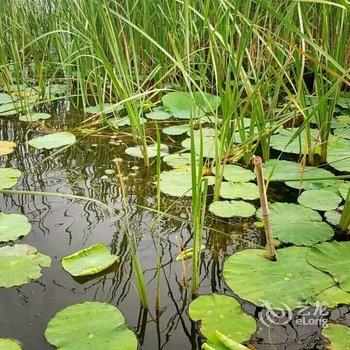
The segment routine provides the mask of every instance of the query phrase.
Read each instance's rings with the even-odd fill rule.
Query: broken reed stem
[[[261,207],[262,211],[264,225],[267,244],[268,252],[268,260],[276,260],[276,252],[273,239],[271,224],[267,197],[263,171],[262,165],[262,161],[261,157],[253,155],[253,161],[255,168],[255,172],[257,177],[257,181],[259,190]]]

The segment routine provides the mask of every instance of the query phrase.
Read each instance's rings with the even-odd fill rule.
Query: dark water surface
[[[14,189],[72,194],[97,199],[116,209],[114,217],[102,207],[95,203],[50,196],[0,195],[0,210],[9,213],[21,213],[27,216],[32,225],[32,232],[18,242],[32,245],[52,259],[52,267],[42,269],[43,275],[39,280],[14,288],[0,288],[0,337],[12,337],[22,342],[25,350],[54,349],[45,341],[44,333],[48,322],[58,311],[70,305],[88,300],[107,302],[117,306],[124,313],[127,325],[136,333],[143,350],[165,349],[170,350],[200,349],[201,339],[195,324],[191,323],[187,314],[188,305],[191,300],[190,289],[186,287],[186,280],[190,280],[190,265],[174,261],[182,246],[191,246],[191,226],[184,220],[165,218],[158,224],[154,225],[156,214],[141,207],[155,207],[156,195],[154,168],[147,170],[142,166],[142,162],[124,156],[125,144],[116,142],[106,135],[87,137],[53,157],[47,158],[55,152],[26,149],[25,140],[41,133],[39,123],[36,127],[15,123],[9,119],[0,119],[0,140],[12,140],[18,143],[16,152],[2,159],[2,166],[17,168],[25,172]],[[205,243],[206,247],[202,264],[201,294],[216,292],[233,295],[220,276],[224,259],[233,252],[263,244],[261,232],[248,221],[220,221],[208,215]],[[258,322],[259,329],[249,342],[258,349],[326,349],[318,326],[298,326],[295,320],[287,324],[268,328]],[[112,252],[119,256],[119,262],[107,271],[89,278],[75,279],[64,271],[60,263],[60,258],[99,242],[106,244]],[[131,268],[130,254],[125,233],[125,215],[122,209],[120,187],[115,174],[105,175],[105,169],[116,169],[114,158],[123,158],[121,165],[130,208],[130,220],[131,228],[139,243],[139,255],[145,274],[151,306],[147,312],[140,307]],[[186,200],[177,201],[163,196],[162,209],[170,207],[169,214],[186,218],[190,217],[190,202]],[[160,244],[162,270],[161,279],[161,309],[158,316],[155,311],[154,304],[155,298],[157,249],[158,239]],[[350,324],[349,309],[344,307],[333,310],[330,315],[330,319]],[[251,314],[257,316],[260,310],[245,302],[243,307]],[[59,120],[53,125],[59,130],[65,129],[67,121]],[[274,196],[286,195],[277,191]]]

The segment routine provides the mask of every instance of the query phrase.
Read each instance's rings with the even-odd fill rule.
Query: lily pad
[[[11,116],[15,115],[19,113],[21,109],[19,104],[13,102],[9,102],[11,103],[8,103],[0,105],[0,116],[5,116],[3,117]]]
[[[12,241],[18,239],[19,237],[27,235],[31,229],[31,225],[28,221],[27,217],[23,215],[19,214],[6,214],[0,212],[0,242],[6,242],[12,240]]]
[[[11,103],[13,101],[11,96],[9,94],[5,93],[0,93],[0,104],[4,104]]]
[[[172,136],[177,136],[185,133],[189,131],[190,130],[190,126],[187,124],[182,124],[180,125],[175,125],[167,127],[163,129],[162,130],[163,133]]]
[[[162,97],[164,109],[169,111],[175,118],[184,119],[190,119],[191,117],[195,118],[205,115],[204,111],[195,102],[192,98],[190,94],[186,92],[171,92]]]
[[[327,160],[328,164],[334,168],[339,171],[350,172],[350,157],[349,153],[350,149],[350,140],[342,139],[332,140],[328,142],[328,151]]]
[[[339,192],[344,200],[346,200],[350,186],[350,182],[344,182],[344,183],[340,185],[339,190]]]
[[[130,118],[127,116],[119,118],[114,118],[108,119],[108,124],[111,128],[116,129],[117,129],[120,127],[126,126],[130,126],[131,125]],[[139,120],[141,125],[145,124],[147,120],[145,118],[139,117]]]
[[[191,170],[187,169],[183,171],[169,170],[171,171],[163,171],[160,175],[160,190],[164,193],[168,195],[176,197],[180,197],[184,196],[191,197],[192,195],[192,187]]]
[[[297,163],[292,161],[272,159],[265,162],[264,167],[265,178],[271,181],[284,181],[290,187],[298,189],[308,189],[310,190],[323,188],[334,185],[337,181],[337,179],[328,179],[334,177],[333,173],[325,169],[312,167],[308,166],[304,167]],[[289,181],[291,180],[298,180],[296,181]]]
[[[325,214],[325,218],[327,222],[335,226],[338,226],[340,223],[341,217],[341,213],[339,211],[335,210],[330,210],[332,211],[326,211]]]
[[[258,306],[265,307],[269,309],[288,309],[292,310],[302,306],[306,302],[315,305],[319,293],[335,285],[333,279],[328,275],[311,266],[306,259],[306,255],[310,248],[292,246],[287,248],[277,250],[277,261],[271,261],[265,258],[266,250],[254,249],[248,249],[233,254],[225,263],[223,272],[225,280],[228,285],[239,297],[249,301]]]
[[[337,286],[333,286],[330,288],[326,289],[317,295],[317,300],[320,304],[328,307],[329,308],[333,308],[339,305],[350,305],[350,293],[347,292],[343,290]]]
[[[316,268],[330,274],[343,290],[350,293],[350,273],[349,269],[350,259],[350,242],[326,242],[319,244],[312,247],[307,255],[307,259],[310,264]]]
[[[239,198],[247,200],[253,200],[258,199],[260,195],[259,194],[258,186],[252,183],[238,183],[226,182],[222,182],[220,190],[220,195],[222,198],[229,199],[237,199]]]
[[[45,120],[51,118],[51,114],[47,113],[33,113],[31,114],[21,115],[19,118],[19,120],[26,122],[33,122],[41,120]]]
[[[211,211],[214,215],[225,218],[229,218],[234,216],[241,217],[250,217],[254,215],[256,211],[255,207],[251,204],[243,201],[214,201],[209,207],[209,211]]]
[[[108,268],[118,260],[118,256],[110,254],[108,248],[102,244],[96,244],[84,249],[79,251],[73,254],[62,259],[62,265],[65,270],[74,276],[83,276],[95,274]]]
[[[13,339],[7,338],[0,338],[0,350],[20,350],[22,349],[21,344],[19,341]]]
[[[33,279],[38,279],[41,275],[41,267],[50,267],[51,263],[51,258],[38,252],[34,247],[24,244],[16,244],[12,246],[5,246],[0,248],[0,264],[1,268],[0,273],[0,287],[5,287],[7,288],[24,284],[29,282]]]
[[[286,243],[290,243],[301,246],[310,246],[316,243],[328,240],[332,237],[334,233],[332,228],[326,223],[322,221],[322,218],[319,213],[309,208],[292,203],[279,203],[277,202],[270,205],[270,216],[273,236],[279,240]],[[262,218],[261,208],[256,214],[261,218]]]
[[[338,324],[328,324],[327,327],[322,330],[322,335],[326,337],[330,342],[330,344],[327,348],[327,349],[332,350],[350,350],[350,328],[344,325]]]
[[[134,146],[136,147],[128,147],[125,151],[125,153],[131,156],[139,158],[143,158],[143,154],[140,147],[138,146]],[[147,153],[149,158],[152,158],[157,156],[157,144],[153,144],[148,146],[147,147]],[[162,144],[160,145],[161,151],[161,156],[168,154],[169,150],[168,146],[166,145]]]
[[[106,113],[112,113],[116,111],[119,111],[124,109],[124,106],[122,105],[116,105],[112,103],[105,103],[103,104],[94,106],[90,106],[85,108],[85,113],[91,114]]]
[[[148,119],[155,120],[167,120],[171,118],[172,116],[171,114],[163,110],[157,110],[150,112],[145,115]]]
[[[204,112],[209,113],[216,110],[220,105],[221,103],[221,98],[218,96],[208,93],[198,92],[193,93],[196,105],[200,107]]]
[[[16,185],[17,182],[19,177],[21,176],[21,172],[19,170],[11,168],[0,168],[0,190],[5,189],[11,188],[12,186]]]
[[[14,150],[15,146],[16,148],[16,143],[11,141],[0,141],[0,156],[5,155],[11,154]]]
[[[303,192],[298,198],[298,202],[306,207],[316,210],[322,211],[333,210],[337,208],[343,199],[340,196],[333,192],[323,189],[325,190],[308,190]]]
[[[176,153],[172,154],[169,154],[165,156],[164,155],[163,161],[168,165],[175,169],[185,168],[189,168],[191,164],[191,154],[189,153]]]
[[[242,167],[237,165],[227,164],[224,167],[223,176],[227,181],[236,183],[241,182],[248,182],[255,179],[256,175],[252,171],[245,169]],[[213,171],[215,175],[215,167]]]
[[[202,156],[205,158],[215,158],[216,148],[217,147],[218,148],[218,152],[220,152],[220,144],[215,141],[217,140],[213,137],[207,136],[203,136],[202,139],[199,135],[195,135],[194,144],[195,148],[195,152],[198,156],[200,154],[201,144],[202,142],[202,148],[203,146],[202,153],[203,151]],[[191,148],[191,138],[186,138],[186,139],[182,141],[181,145],[186,149],[190,150]]]
[[[77,141],[75,135],[69,132],[58,132],[56,133],[55,133],[39,137],[33,139],[28,142],[32,147],[39,149],[52,149],[56,148],[73,144]]]
[[[135,334],[126,327],[124,317],[120,311],[112,305],[106,303],[96,302],[87,302],[80,304],[76,304],[68,307],[57,313],[50,321],[45,332],[45,336],[49,343],[61,350],[76,350],[80,349],[89,350],[113,350],[117,349],[130,350],[136,350],[138,346]]]
[[[200,330],[203,336],[207,338],[207,344],[217,350],[226,350],[227,348],[218,338],[215,331],[218,331],[225,336],[239,343],[243,342],[249,339],[256,329],[256,323],[254,317],[245,314],[237,300],[230,296],[215,294],[205,295],[199,297],[190,303],[189,310],[190,318],[194,321],[200,321]]]

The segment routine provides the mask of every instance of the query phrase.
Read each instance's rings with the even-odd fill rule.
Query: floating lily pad
[[[31,231],[31,226],[26,216],[19,214],[6,214],[0,212],[0,242],[5,242],[18,239],[19,237],[27,235]]]
[[[339,171],[350,172],[350,153],[349,155],[350,147],[350,140],[342,139],[336,140],[330,140],[328,143],[328,149],[327,162],[334,168]]]
[[[346,128],[339,128],[334,131],[334,135],[338,136],[337,137],[345,139],[350,140],[350,126]],[[350,119],[350,116],[349,117]]]
[[[130,126],[131,124],[130,119],[128,116],[124,116],[126,117],[118,118],[108,119],[108,123],[111,128],[117,129],[120,127],[126,126]],[[141,125],[145,124],[147,120],[145,118],[139,117],[139,121]]]
[[[85,113],[91,114],[106,113],[112,113],[116,111],[119,111],[124,109],[124,106],[122,105],[116,105],[112,103],[105,103],[103,104],[94,106],[90,106],[85,108]]]
[[[8,103],[0,105],[0,116],[5,116],[3,117],[11,116],[15,115],[19,113],[21,109],[19,104],[13,102],[9,102],[11,103]]]
[[[57,313],[50,321],[45,332],[45,336],[49,343],[63,350],[75,350],[79,349],[90,350],[113,350],[117,349],[130,350],[137,350],[138,345],[136,335],[126,327],[124,317],[120,311],[112,305],[106,303],[96,302],[86,302],[81,304],[76,304],[68,307]]]
[[[134,146],[136,147],[128,147],[125,151],[125,153],[131,156],[139,158],[143,158],[144,157],[140,147],[138,146]],[[147,146],[147,153],[149,158],[152,158],[157,156],[157,144],[155,144]],[[162,144],[160,145],[161,151],[161,156],[168,154],[169,150],[168,146],[166,145]]]
[[[200,139],[200,137],[210,137],[214,138],[216,135],[217,131],[213,128],[205,127],[206,128],[197,129],[193,130],[193,133],[194,137]],[[187,134],[189,136],[191,136],[191,131],[188,131]]]
[[[310,248],[303,247],[290,247],[277,250],[277,261],[271,261],[265,258],[266,251],[257,249],[249,249],[235,253],[227,259],[224,265],[224,277],[227,284],[238,296],[255,304],[270,309],[294,309],[302,306],[306,302],[315,305],[319,293],[335,285],[333,279],[328,275],[311,266],[306,259],[306,255]]]
[[[11,168],[0,168],[0,190],[5,189],[11,188],[12,186],[16,185],[17,182],[19,177],[21,176],[21,172],[19,170]]]
[[[212,294],[210,295],[204,295],[199,297],[190,303],[189,310],[190,318],[194,321],[200,321],[200,330],[203,336],[207,338],[207,344],[217,350],[225,350],[227,349],[218,338],[215,331],[218,331],[227,337],[239,343],[243,342],[249,339],[256,329],[256,323],[254,317],[245,314],[240,305],[234,298],[224,295]]]
[[[16,143],[11,141],[0,141],[0,156],[5,155],[11,154],[14,150],[15,146],[16,148]]]
[[[110,254],[108,248],[102,244],[96,244],[84,249],[79,251],[73,254],[62,259],[62,265],[65,270],[74,276],[83,276],[95,274],[108,268],[118,260],[118,256]]]
[[[237,199],[239,198],[247,200],[254,200],[259,198],[259,193],[258,186],[252,183],[238,183],[226,182],[222,182],[220,190],[220,195],[222,198],[229,199]]]
[[[41,275],[41,267],[50,267],[51,263],[51,258],[40,253],[34,247],[24,244],[16,244],[12,246],[5,246],[0,248],[0,264],[1,268],[0,273],[0,287],[7,287],[18,286],[29,282],[33,279],[38,279]]]
[[[180,125],[175,125],[167,127],[163,129],[162,130],[163,133],[171,136],[175,136],[183,134],[189,131],[190,130],[190,126],[187,124],[182,124]]]
[[[66,94],[68,90],[68,86],[65,84],[54,84],[54,83],[48,85],[45,90],[45,96],[49,98],[56,95],[61,95]]]
[[[162,97],[164,109],[169,111],[174,117],[181,119],[190,119],[191,117],[196,118],[204,115],[204,111],[195,102],[192,98],[190,94],[186,92],[171,92]]]
[[[344,200],[346,200],[350,186],[350,182],[344,182],[344,183],[340,185],[339,190],[339,192]]]
[[[69,132],[58,132],[56,133],[55,133],[39,137],[33,139],[28,142],[32,147],[39,149],[52,149],[56,148],[73,144],[77,141],[75,135]]]
[[[293,128],[289,130],[283,129],[277,134],[272,135],[270,139],[270,143],[271,147],[275,149],[286,153],[303,154],[307,145],[306,146],[305,139],[305,131],[302,131],[290,144],[290,141],[298,129],[297,128]],[[311,148],[314,148],[318,146],[317,140],[318,130],[311,130],[311,134],[314,138],[311,143]]]
[[[0,338],[0,350],[20,350],[22,349],[21,344],[19,341],[13,339],[7,338]]]
[[[331,288],[326,289],[317,295],[317,300],[320,304],[328,307],[329,308],[333,308],[337,306],[338,305],[350,305],[350,293],[347,292],[336,286],[332,286]]]
[[[306,207],[316,210],[324,211],[337,209],[342,200],[340,196],[333,192],[329,191],[325,189],[326,190],[308,190],[303,192],[298,198],[298,202]]]
[[[12,101],[13,101],[11,96],[9,94],[5,93],[0,93],[0,104],[3,104],[12,103]]]
[[[337,179],[329,179],[335,176],[333,173],[325,169],[312,167],[308,166],[304,167],[297,163],[292,161],[272,159],[265,162],[263,166],[265,178],[271,181],[284,181],[290,187],[298,189],[319,189],[334,185],[337,181]],[[289,181],[291,180],[299,180],[297,181]]]
[[[165,156],[164,155],[163,161],[168,165],[175,169],[186,168],[190,167],[191,163],[191,154],[189,153],[175,153],[173,154],[169,154]]]
[[[327,327],[322,330],[322,335],[326,337],[330,342],[330,344],[327,348],[327,349],[332,350],[350,350],[350,328],[344,325],[338,324],[328,324]]]
[[[332,228],[327,223],[323,222],[320,214],[313,210],[302,205],[298,205],[293,203],[279,203],[277,202],[270,205],[270,214],[273,236],[279,240],[286,243],[290,243],[301,246],[310,246],[316,243],[328,240],[332,237],[334,233]],[[262,218],[261,208],[256,214],[261,218]]]
[[[167,120],[171,118],[172,116],[171,114],[163,110],[157,110],[150,112],[145,115],[148,119],[155,120]]]
[[[19,120],[26,122],[33,122],[41,120],[45,120],[51,118],[51,114],[47,113],[33,113],[31,114],[21,115],[19,118]]]
[[[256,211],[255,207],[251,204],[243,201],[215,201],[209,206],[209,210],[215,215],[220,217],[229,218],[234,216],[241,217],[250,217],[254,215]]]
[[[224,167],[223,176],[227,181],[236,183],[241,182],[248,182],[255,179],[256,175],[252,171],[245,169],[242,167],[237,165],[227,164]],[[213,171],[215,175],[215,167]]]
[[[332,275],[335,280],[343,290],[350,293],[350,273],[349,269],[350,259],[350,242],[325,242],[320,244],[319,244],[312,247],[307,255],[307,259],[310,264],[316,268]]]
[[[326,211],[325,214],[325,218],[327,222],[335,226],[338,226],[340,223],[341,217],[341,213],[339,211],[335,210],[330,210],[332,211]]]
[[[202,156],[206,158],[215,158],[216,146],[218,150],[219,153],[220,151],[220,147],[219,143],[217,143],[215,138],[213,137],[207,136],[203,136],[201,141],[201,137],[197,135],[196,135],[194,140],[195,152],[198,156],[200,153],[201,147],[201,143],[202,141],[202,148],[203,146],[202,153],[203,151]],[[188,139],[183,140],[181,144],[183,148],[190,150],[191,148],[191,138],[186,138]]]
[[[160,174],[160,190],[164,193],[168,195],[176,197],[180,197],[184,196],[191,197],[192,195],[192,186],[191,171],[187,169],[183,171],[169,170],[171,171],[165,171]]]

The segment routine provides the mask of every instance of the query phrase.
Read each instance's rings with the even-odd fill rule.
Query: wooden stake
[[[267,258],[270,260],[276,260],[276,252],[274,243],[273,238],[271,224],[267,197],[263,171],[262,164],[262,159],[258,156],[253,155],[253,162],[255,167],[255,171],[257,178],[260,196],[260,200],[263,218],[264,225],[267,244],[268,254]]]

